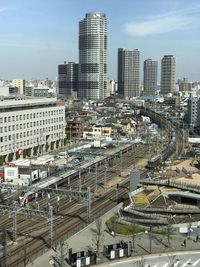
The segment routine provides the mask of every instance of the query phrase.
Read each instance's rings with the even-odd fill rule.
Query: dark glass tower
[[[64,64],[62,64],[58,65],[58,92],[60,96],[65,97],[69,97],[73,95],[73,92],[77,92],[78,90],[78,64],[77,64],[73,62],[64,62]]]

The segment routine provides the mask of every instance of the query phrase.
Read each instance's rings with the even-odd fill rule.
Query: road
[[[105,267],[103,266],[110,267],[108,266],[117,267],[121,267],[119,266],[126,267],[177,267],[185,267],[189,266],[198,267],[200,266],[200,251],[189,251],[187,252],[181,252],[170,254],[162,254],[152,255],[141,257],[129,258],[124,260],[118,261],[113,261],[109,263],[107,262],[104,264],[96,265],[99,267]]]

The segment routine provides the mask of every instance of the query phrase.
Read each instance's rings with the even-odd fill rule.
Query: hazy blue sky
[[[159,61],[159,68],[161,57],[165,54],[172,54],[176,56],[177,60],[177,78],[187,77],[191,80],[200,80],[200,0],[82,0],[0,0],[0,78],[7,79],[17,78],[32,79],[46,78],[55,79],[57,76],[57,65],[65,60],[78,62],[78,22],[84,18],[86,12],[102,12],[106,13],[108,22],[108,78],[116,78],[117,66],[117,49],[120,47],[131,49],[138,48],[141,52],[141,65],[144,59],[151,58]]]

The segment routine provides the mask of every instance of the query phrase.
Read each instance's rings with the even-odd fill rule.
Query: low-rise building
[[[67,138],[71,140],[73,137],[77,138],[81,138],[83,137],[84,125],[80,120],[79,118],[75,118],[67,120],[66,130],[66,134]]]

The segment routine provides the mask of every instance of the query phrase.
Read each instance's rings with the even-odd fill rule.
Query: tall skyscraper
[[[77,92],[78,88],[78,64],[77,64],[73,62],[64,62],[64,64],[62,64],[58,65],[58,92],[60,96],[64,97],[68,97],[72,96],[74,92]]]
[[[151,60],[153,59],[148,59],[144,61],[143,72],[143,87],[144,85],[143,91],[143,95],[148,96],[152,96],[156,94],[157,82],[158,63],[159,62],[155,61]]]
[[[85,18],[79,22],[79,84],[78,95],[80,98],[93,99],[102,99],[105,97],[105,93],[107,84],[107,22],[106,15],[102,13],[87,13]]]
[[[136,97],[140,95],[139,71],[140,63],[140,52],[138,49],[130,50],[119,48],[118,51],[118,93],[126,97]]]
[[[176,88],[176,60],[174,56],[172,55],[166,55],[162,58],[161,63],[161,95],[166,95],[166,94],[174,92]]]

